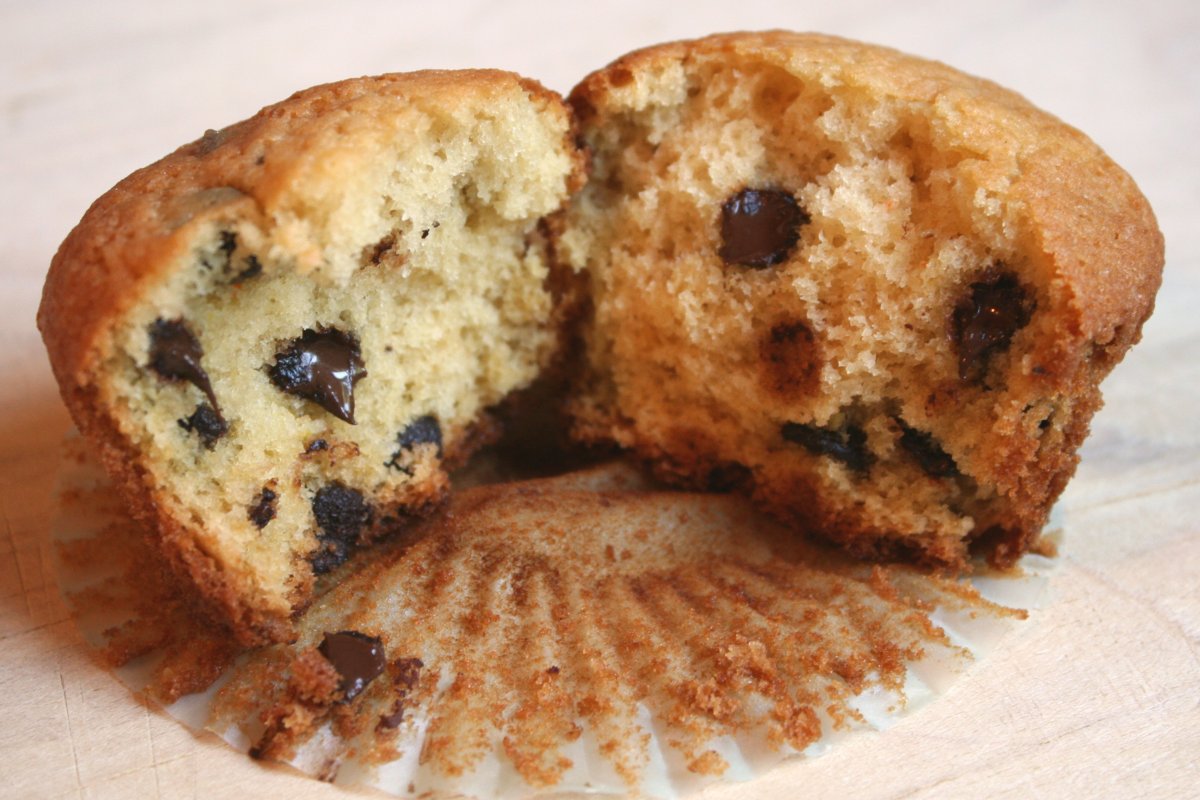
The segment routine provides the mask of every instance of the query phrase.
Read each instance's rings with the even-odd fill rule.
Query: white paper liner
[[[644,704],[638,705],[637,724],[648,739],[642,771],[636,785],[630,787],[602,752],[593,729],[581,718],[582,734],[560,751],[572,763],[553,787],[538,789],[527,784],[506,757],[497,736],[490,753],[465,774],[450,777],[430,768],[421,758],[430,719],[422,711],[406,719],[397,747],[402,757],[381,766],[365,766],[351,759],[331,766],[340,745],[328,724],[299,749],[289,763],[299,771],[343,785],[369,785],[396,796],[463,796],[481,798],[512,798],[572,794],[673,798],[688,796],[713,783],[751,781],[789,758],[818,756],[858,729],[883,730],[947,691],[972,663],[988,654],[1020,620],[1014,615],[989,613],[979,604],[939,604],[929,616],[955,647],[931,647],[919,661],[909,662],[902,692],[872,686],[848,702],[861,718],[839,726],[821,711],[821,737],[800,752],[788,746],[769,743],[760,730],[719,736],[706,745],[729,765],[718,778],[692,772],[678,750],[668,744],[672,735]],[[51,532],[62,545],[104,537],[110,525],[128,525],[101,468],[80,455],[79,439],[69,436],[59,483],[60,504]],[[97,650],[105,649],[113,626],[129,620],[134,610],[107,603],[88,603],[91,590],[121,577],[101,559],[84,567],[59,561],[59,588],[72,605],[84,639]],[[1056,560],[1030,554],[1022,560],[1019,571],[1003,575],[982,575],[968,580],[983,599],[1009,609],[1034,610],[1043,603]],[[216,696],[248,658],[244,655],[204,692],[185,696],[163,709],[192,730],[211,730],[236,749],[247,753],[263,725],[255,719],[242,720],[242,725],[214,725],[211,718]],[[151,654],[114,669],[116,676],[135,693],[144,693],[161,654]],[[1061,521],[1054,513],[1047,534],[1053,540]],[[442,673],[438,690],[445,691],[455,676]],[[586,477],[580,485],[585,488],[594,480]],[[931,587],[932,597],[943,595]]]

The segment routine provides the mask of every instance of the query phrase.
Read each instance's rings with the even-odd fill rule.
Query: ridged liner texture
[[[346,785],[369,784],[396,795],[526,797],[552,791],[678,797],[715,782],[749,780],[792,755],[816,755],[854,728],[882,728],[941,692],[1034,605],[1045,587],[1047,560],[1029,555],[1023,572],[956,582],[904,568],[866,565],[805,541],[757,514],[737,496],[663,492],[626,464],[610,464],[560,477],[463,489],[444,514],[345,568],[298,621],[299,640],[242,654],[169,602],[170,582],[141,574],[145,544],[137,528],[111,500],[106,481],[76,441],[67,447],[59,522],[60,580],[87,638],[126,683],[193,728],[211,729],[239,749],[288,763],[316,777]],[[329,664],[316,653],[324,634],[347,630],[381,639],[389,666],[348,704],[320,688]]]

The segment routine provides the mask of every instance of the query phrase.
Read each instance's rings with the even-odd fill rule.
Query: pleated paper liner
[[[80,454],[77,439],[65,461],[60,518],[61,582],[86,637],[131,688],[163,702],[168,712],[193,728],[211,729],[237,749],[288,762],[306,773],[342,784],[368,784],[400,796],[520,797],[577,792],[675,797],[718,781],[749,781],[786,758],[816,755],[854,729],[880,729],[944,691],[1039,601],[1052,561],[1027,555],[1019,572],[955,581],[902,567],[865,565],[803,540],[758,515],[736,496],[657,491],[629,467],[611,464],[556,478],[478,486],[458,492],[447,513],[350,564],[299,620],[299,641],[241,654],[171,603],[170,581],[157,577],[136,527],[124,517],[101,473]],[[342,703],[343,679],[319,653],[328,635],[376,655],[357,696]]]

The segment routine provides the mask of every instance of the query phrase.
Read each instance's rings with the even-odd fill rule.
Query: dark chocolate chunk
[[[302,335],[276,354],[276,363],[269,368],[269,376],[273,384],[282,391],[313,401],[344,421],[354,424],[354,385],[367,375],[361,356],[358,342],[355,338],[337,329],[324,329],[320,331],[305,329]]]
[[[745,189],[727,199],[722,208],[721,231],[722,243],[717,253],[726,263],[758,268],[768,267],[784,260],[798,241],[800,227],[810,221],[810,217],[797,203],[794,197],[786,192],[767,189]]]
[[[312,441],[306,446],[305,453],[312,453],[322,451],[328,449],[329,446],[327,441],[323,438],[317,438]]]
[[[201,365],[203,351],[196,337],[181,319],[169,321],[158,319],[150,327],[149,367],[165,379],[187,381],[199,388],[208,398],[212,410],[224,424],[208,375]]]
[[[207,403],[201,403],[188,418],[177,420],[180,427],[189,432],[195,432],[200,436],[205,446],[210,449],[214,446],[215,442],[228,431],[228,424],[214,408]]]
[[[415,419],[406,426],[397,437],[398,449],[393,453],[392,458],[384,465],[412,475],[411,469],[405,462],[404,456],[418,446],[424,444],[431,444],[436,445],[438,458],[443,457],[443,440],[439,420],[434,415],[424,415]]]
[[[261,530],[276,516],[276,506],[277,494],[268,487],[263,487],[255,501],[248,509],[248,517],[255,526]]]
[[[775,324],[760,342],[759,351],[762,366],[761,379],[769,390],[783,396],[796,397],[810,393],[815,389],[820,373],[820,360],[814,335],[804,322],[797,321]]]
[[[359,534],[371,522],[372,511],[361,492],[336,482],[323,487],[317,491],[312,502],[313,513],[320,531],[318,535],[319,546],[309,559],[315,574],[322,574],[335,568],[346,560],[358,542]]]
[[[341,703],[349,702],[366,688],[387,666],[382,640],[356,631],[341,631],[334,633],[326,633],[318,649],[321,654],[337,671],[341,677],[338,689],[342,694]]]
[[[960,380],[981,380],[992,356],[1008,349],[1013,335],[1030,321],[1034,305],[1027,291],[1013,273],[999,270],[999,265],[987,273],[982,280],[971,284],[967,293],[956,305],[951,318],[951,336],[958,355]]]
[[[895,418],[902,431],[899,442],[902,448],[914,458],[923,471],[932,477],[939,478],[952,477],[959,474],[956,462],[929,433],[909,427],[901,418]]]
[[[337,540],[318,537],[318,547],[310,553],[308,559],[312,570],[315,575],[321,575],[331,572],[341,565],[348,559],[352,549],[344,543]]]
[[[398,698],[394,703],[390,712],[381,716],[377,727],[381,729],[393,729],[399,727],[403,721],[406,708],[404,698]]]
[[[828,456],[841,462],[855,472],[866,472],[876,459],[867,447],[867,438],[865,432],[859,426],[851,425],[836,429],[824,428],[813,425],[788,422],[782,426],[782,436],[786,440],[800,445],[813,454]]]
[[[215,255],[204,255],[200,261],[200,266],[207,270],[216,270],[227,272],[232,262],[232,254],[237,250],[237,232],[225,230],[219,232],[219,241]]]
[[[417,658],[401,658],[392,662],[390,669],[393,683],[399,695],[394,703],[390,712],[380,717],[378,727],[384,729],[393,729],[399,726],[403,721],[406,704],[409,694],[418,686],[420,673],[424,666],[423,662]]]

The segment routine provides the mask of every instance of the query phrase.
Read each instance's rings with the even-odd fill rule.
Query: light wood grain
[[[7,797],[346,797],[345,791],[251,761],[141,705],[88,657],[54,587],[47,533],[58,442],[67,426],[33,323],[42,277],[55,247],[91,201],[119,178],[205,130],[239,119],[303,86],[354,75],[427,67],[499,66],[537,77],[559,90],[633,46],[720,30],[772,27],[822,30],[892,45],[942,60],[1013,87],[1091,135],[1135,176],[1155,207],[1168,241],[1168,277],[1144,341],[1106,384],[1108,406],[1096,420],[1080,472],[1064,498],[1067,543],[1049,604],[940,700],[886,732],[853,737],[819,759],[790,765],[753,784],[716,788],[705,797],[1200,797],[1200,234],[1200,157],[1200,13],[1191,1],[1146,4],[1021,2],[977,4],[858,0],[842,3],[754,2],[680,4],[625,0],[581,8],[568,3],[216,2],[189,4],[65,1],[0,4],[0,520],[0,795]]]

